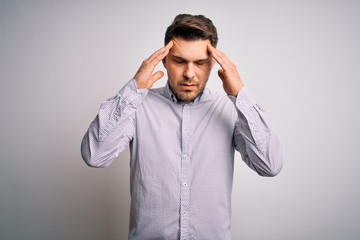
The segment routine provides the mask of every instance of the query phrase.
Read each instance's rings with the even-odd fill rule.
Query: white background
[[[360,120],[359,94],[360,48],[360,2],[355,0],[321,1],[262,1],[258,0],[222,1],[136,1],[80,1],[0,0],[0,141],[0,239],[75,239],[127,239],[129,208],[129,154],[127,149],[106,169],[94,169],[86,166],[80,156],[80,142],[88,126],[95,116],[102,101],[114,95],[134,74],[143,59],[162,46],[165,29],[179,13],[203,14],[212,19],[219,32],[219,48],[237,65],[244,82],[270,116],[272,123],[282,142],[285,160],[282,172],[276,178],[261,178],[248,168],[237,154],[236,160],[233,193],[233,212],[232,233],[233,239],[255,240],[360,239],[360,194],[358,170],[360,166],[359,124]],[[222,92],[221,83],[214,70],[208,86]],[[165,78],[156,84],[160,86],[165,83]]]

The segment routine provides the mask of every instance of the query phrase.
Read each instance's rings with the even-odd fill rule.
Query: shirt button
[[[186,181],[185,183],[184,181],[183,186],[185,186],[186,188],[187,184]]]

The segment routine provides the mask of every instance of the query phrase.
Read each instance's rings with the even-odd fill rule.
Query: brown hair
[[[165,46],[171,40],[176,37],[181,38],[185,40],[200,40],[198,39],[206,40],[210,40],[212,47],[216,47],[218,41],[218,37],[216,28],[211,20],[202,15],[179,14],[175,18],[171,25],[167,29],[165,35],[165,40],[164,38]]]

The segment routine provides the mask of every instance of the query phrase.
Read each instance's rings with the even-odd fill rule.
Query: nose
[[[189,64],[186,64],[186,66],[184,70],[183,76],[188,79],[192,79],[195,76],[194,67],[191,63],[187,63]]]

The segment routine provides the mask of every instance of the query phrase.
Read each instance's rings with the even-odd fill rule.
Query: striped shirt
[[[167,83],[166,87],[149,90],[136,88],[136,81],[132,79],[113,97],[102,103],[98,114],[90,126],[83,139],[81,149],[83,158],[88,165],[94,167],[106,167],[130,144],[130,180],[131,198],[129,239],[203,239],[226,240],[231,239],[231,192],[232,188],[235,150],[239,151],[242,158],[248,166],[262,176],[275,176],[282,168],[281,150],[278,139],[270,127],[266,114],[255,101],[245,86],[242,88],[236,97],[221,95],[206,88],[193,102],[187,104],[178,102]]]

